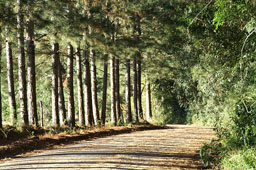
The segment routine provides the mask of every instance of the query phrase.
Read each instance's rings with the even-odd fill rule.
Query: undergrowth
[[[237,150],[230,151],[226,156],[224,156],[221,162],[221,165],[219,169],[228,170],[255,170],[256,168],[256,147],[251,147],[249,148],[244,148]]]

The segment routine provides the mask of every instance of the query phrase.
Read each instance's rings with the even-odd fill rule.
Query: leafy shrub
[[[200,149],[200,155],[202,162],[203,163],[205,167],[210,167],[219,162],[219,155],[223,149],[219,139],[218,140],[214,139],[211,139],[208,144],[205,143]]]
[[[255,98],[249,97],[248,97],[244,100],[245,99],[240,100],[236,105],[236,108],[234,114],[231,118],[233,122],[233,125],[231,129],[231,134],[237,141],[238,145],[245,146],[251,146],[256,144],[256,109]]]

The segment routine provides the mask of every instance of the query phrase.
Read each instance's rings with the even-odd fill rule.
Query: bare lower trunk
[[[23,16],[22,5],[22,0],[17,0],[18,11],[17,20],[17,29],[18,47],[18,67],[19,85],[20,103],[20,111],[23,123],[23,126],[29,126],[28,112],[27,105],[27,94],[26,81],[25,62],[24,42],[24,29],[23,24],[24,26]]]
[[[141,60],[139,60],[141,59],[137,60],[137,70],[138,68],[137,75],[137,82],[138,86],[137,93],[138,98],[137,103],[139,115],[140,118],[143,119],[143,115],[142,102],[142,98],[141,83]]]
[[[81,126],[85,126],[85,115],[84,106],[83,89],[82,78],[81,61],[81,51],[79,46],[77,49],[76,61],[77,69],[77,82],[78,98],[78,104],[79,118],[79,122]]]
[[[66,125],[67,123],[66,113],[65,100],[64,96],[63,79],[63,69],[60,69],[64,66],[61,65],[60,59],[59,61],[59,70],[58,75],[59,73],[58,78],[58,94],[59,100],[58,98],[59,105],[58,103],[59,107],[59,112],[60,120],[62,124],[62,125]],[[58,54],[59,56],[59,51]]]
[[[8,86],[9,100],[10,114],[12,123],[14,126],[17,120],[16,99],[15,101],[15,98],[14,84],[13,69],[13,62],[12,49],[10,43],[9,44],[7,37],[6,40],[6,49],[7,67],[7,73],[8,79],[7,77],[8,82]]]
[[[139,122],[138,115],[137,99],[137,61],[135,56],[134,55],[133,62],[133,79],[134,77],[133,81],[134,79],[133,84],[133,93],[134,107],[134,111],[135,121],[136,123]]]
[[[151,117],[152,119],[152,115],[151,102],[151,93],[150,84],[147,73],[146,75],[146,84],[145,82],[146,86],[146,120],[150,120]]]
[[[117,122],[123,122],[121,115],[121,110],[120,103],[121,105],[120,98],[120,80],[119,65],[119,59],[116,59],[115,62],[115,89],[116,87],[115,91],[116,103],[116,108]]]
[[[107,85],[108,73],[108,69],[107,56],[104,57],[106,57],[104,63],[104,68],[103,83],[103,90],[102,105],[102,109],[101,120],[101,124],[104,125],[105,125],[106,113],[106,104],[107,100],[106,102],[107,94]]]
[[[85,103],[85,118],[86,126],[93,126],[93,119],[92,102],[91,85],[91,77],[90,70],[89,61],[86,55],[86,51],[83,51],[83,56],[84,78],[84,85]]]
[[[59,45],[58,43],[54,43],[53,45],[53,49],[52,66],[53,73],[52,76],[52,125],[55,126],[59,126],[60,124],[59,120],[59,116],[58,111],[59,113],[58,106],[58,73],[59,57],[59,53],[58,55],[59,49]]]
[[[97,125],[100,123],[99,120],[99,112],[98,107],[97,90],[97,84],[96,71],[95,58],[94,54],[95,55],[93,51],[91,50],[93,49],[90,49],[91,65],[91,80],[92,90],[91,88],[92,92],[92,106],[93,110],[94,124]]]
[[[2,43],[1,34],[0,37],[0,128],[4,127],[2,125],[2,100],[1,85],[1,65],[2,61],[1,63],[2,53]],[[1,33],[1,26],[0,28],[0,35]]]
[[[128,58],[126,61],[126,87],[125,91],[126,91],[125,97],[126,101],[126,121],[127,123],[131,123],[132,121],[131,106],[131,98],[130,100],[131,94],[131,90],[130,86],[131,88],[130,75],[130,61]]]
[[[75,127],[75,112],[74,99],[74,95],[73,78],[73,61],[74,57],[73,48],[71,44],[68,47],[68,53],[67,70],[67,80],[68,98],[68,118],[67,123],[68,121],[69,126],[74,127]]]
[[[27,20],[27,66],[28,84],[28,107],[29,119],[30,123],[36,126],[38,126],[37,103],[36,102],[36,82],[35,63],[35,54],[34,35],[34,25],[33,21],[29,20]]]
[[[111,122],[115,125],[117,124],[116,109],[116,105],[115,90],[115,58],[112,56],[111,55],[110,62],[110,76],[111,92]]]

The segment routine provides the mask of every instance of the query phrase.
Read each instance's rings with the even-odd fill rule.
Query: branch
[[[241,57],[243,57],[243,51],[246,43],[248,39],[252,34],[256,32],[256,29],[254,27],[253,31],[250,32],[250,33],[246,38],[243,44],[241,51]]]
[[[207,9],[209,5],[214,1],[212,0],[197,14],[189,24],[188,28],[187,29],[188,31],[190,26],[195,20],[196,19],[197,19],[200,14],[206,9]]]

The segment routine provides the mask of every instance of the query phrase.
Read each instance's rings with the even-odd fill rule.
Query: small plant
[[[210,140],[208,144],[205,143],[200,149],[200,155],[202,162],[203,163],[205,167],[210,167],[217,162],[218,156],[220,153],[222,149],[222,143],[221,145],[219,138],[218,140],[214,139],[213,139],[211,140]]]

